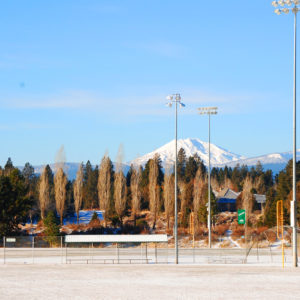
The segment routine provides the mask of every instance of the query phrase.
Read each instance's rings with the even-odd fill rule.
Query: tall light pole
[[[211,170],[210,163],[210,116],[213,115],[217,114],[217,107],[200,107],[202,108],[198,108],[200,116],[201,115],[208,115],[208,124],[209,146],[209,150],[208,169],[208,218],[207,222],[208,222],[207,226],[208,226],[209,235],[208,242],[209,248],[211,248],[211,192],[210,173],[210,168]]]
[[[275,8],[275,12],[278,16],[282,13],[288,14],[291,11],[294,15],[294,64],[293,73],[294,77],[293,96],[293,199],[291,202],[291,208],[290,212],[291,216],[291,224],[293,231],[293,266],[296,267],[298,266],[297,247],[297,210],[296,187],[296,40],[297,18],[297,14],[299,10],[298,5],[300,4],[300,0],[282,0],[278,1],[273,1],[272,4]],[[287,7],[293,5],[293,8],[289,8]],[[276,8],[280,6],[283,8]]]
[[[180,107],[185,107],[185,104],[182,103],[180,94],[174,94],[167,96],[168,103],[167,104],[170,108],[174,102],[175,106],[175,171],[175,191],[174,208],[175,212],[174,213],[174,230],[173,234],[175,239],[175,263],[178,264],[178,222],[177,217],[178,213],[177,202],[177,117],[178,105],[179,103]]]

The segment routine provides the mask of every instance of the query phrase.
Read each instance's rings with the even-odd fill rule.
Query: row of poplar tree
[[[115,170],[113,164],[108,156],[104,156],[99,166],[93,168],[90,162],[80,165],[75,180],[69,181],[62,165],[58,165],[55,176],[48,164],[40,176],[35,175],[33,168],[28,162],[21,171],[13,166],[11,159],[8,160],[4,168],[0,168],[0,205],[2,209],[0,215],[0,232],[11,231],[20,222],[26,218],[37,218],[44,219],[49,211],[56,211],[62,223],[63,217],[68,214],[79,213],[79,209],[94,209],[99,208],[105,212],[104,216],[105,224],[108,220],[117,219],[121,225],[124,217],[131,215],[134,221],[142,209],[149,209],[154,217],[153,227],[159,215],[164,213],[169,228],[174,212],[174,169],[166,166],[163,173],[160,157],[156,156],[149,160],[144,167],[131,166],[125,177],[120,164]],[[254,193],[265,194],[267,199],[264,209],[262,223],[271,226],[276,223],[276,203],[279,199],[284,201],[285,216],[288,223],[290,204],[292,194],[292,165],[291,160],[284,170],[274,177],[271,170],[264,171],[260,163],[255,167],[250,168],[238,165],[234,168],[213,168],[211,172],[211,190],[218,192],[224,188],[228,188],[241,193],[237,200],[237,208],[245,208],[250,213],[257,208],[255,206]],[[190,212],[195,212],[195,221],[199,224],[206,224],[207,212],[206,206],[208,195],[207,170],[201,159],[196,155],[187,158],[184,150],[180,149],[178,153],[178,192],[180,225],[184,227],[188,226],[188,219]],[[217,214],[216,198],[212,192],[212,213]],[[300,175],[300,164],[297,162],[297,174]],[[8,222],[9,217],[14,221]]]
[[[79,209],[93,209],[98,208],[104,211],[105,224],[108,220],[118,218],[121,225],[125,215],[132,215],[134,222],[141,209],[149,209],[153,215],[154,219],[153,226],[155,227],[156,219],[161,212],[165,212],[168,223],[174,212],[174,194],[175,190],[173,170],[169,169],[163,172],[160,157],[156,156],[149,160],[143,169],[141,166],[131,166],[125,177],[121,165],[117,164],[115,170],[112,162],[108,156],[104,156],[99,166],[93,168],[89,161],[85,164],[80,165],[74,182],[68,182],[62,166],[58,167],[56,174],[54,176],[48,164],[44,169],[39,179],[38,188],[38,207],[42,220],[48,211],[55,209],[62,220],[64,214],[74,211],[79,215]],[[183,150],[179,150],[178,175],[179,181],[178,186],[180,203],[181,219],[182,223],[187,224],[187,218],[190,211],[198,211],[206,205],[207,193],[206,167],[197,155],[187,159]]]

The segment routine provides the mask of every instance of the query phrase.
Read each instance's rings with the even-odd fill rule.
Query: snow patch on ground
[[[229,265],[221,266],[154,265],[42,265],[1,265],[0,270],[0,294],[2,299],[73,299],[141,299],[145,300],[152,299],[261,299],[299,299],[300,289],[300,269],[288,268],[257,266],[235,266]]]

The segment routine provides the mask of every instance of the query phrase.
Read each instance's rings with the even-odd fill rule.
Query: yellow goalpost
[[[284,235],[283,218],[283,201],[281,200],[279,200],[276,205],[277,224],[277,237],[280,241],[281,239],[282,249],[282,265],[284,269]]]

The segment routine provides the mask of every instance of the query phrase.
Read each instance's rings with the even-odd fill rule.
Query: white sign
[[[262,204],[264,204],[266,201],[266,196],[264,195],[254,194],[256,202]]]
[[[78,243],[83,242],[88,243],[92,243],[92,242],[96,243],[98,242],[103,243],[107,242],[112,243],[126,243],[135,242],[139,243],[150,242],[168,242],[168,240],[167,235],[163,234],[143,235],[137,234],[135,235],[69,235],[65,236],[65,242],[68,243],[76,242]]]
[[[6,242],[11,243],[12,243],[16,242],[16,238],[6,238]]]

